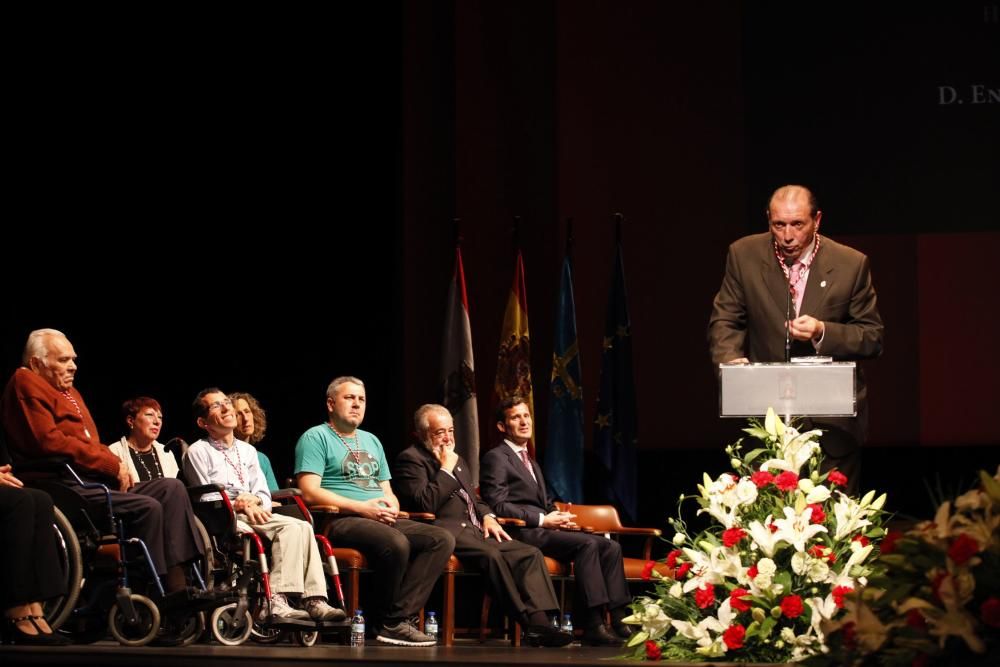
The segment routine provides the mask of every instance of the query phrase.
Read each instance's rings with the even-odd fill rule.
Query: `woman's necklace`
[[[144,452],[140,451],[132,441],[126,440],[131,451],[135,454],[134,458],[138,460],[149,480],[160,479],[164,476],[158,460],[154,447],[150,447],[149,451]],[[146,455],[150,455],[154,464],[156,471],[155,477],[147,464],[145,458]]]

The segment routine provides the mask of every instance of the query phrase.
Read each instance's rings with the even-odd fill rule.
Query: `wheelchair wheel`
[[[204,611],[185,615],[176,613],[162,616],[161,621],[161,628],[158,636],[154,643],[160,646],[187,646],[197,641],[205,631],[206,625],[206,619]]]
[[[273,627],[266,627],[260,624],[255,623],[252,629],[251,638],[253,642],[264,644],[274,644],[279,642],[284,636],[284,632],[281,628]]]
[[[44,613],[51,627],[55,630],[60,628],[72,614],[80,595],[83,567],[81,551],[76,533],[65,516],[58,508],[54,508],[54,537],[66,592],[63,596],[46,601],[43,607]]]
[[[136,647],[145,646],[155,639],[160,629],[160,613],[156,605],[147,597],[135,593],[129,596],[137,612],[137,622],[131,625],[127,620],[117,601],[112,606],[108,615],[108,626],[112,635],[121,645]]]
[[[294,631],[291,638],[294,645],[309,647],[313,646],[317,643],[319,636],[319,631]]]
[[[236,616],[237,602],[216,608],[212,613],[210,621],[210,626],[213,637],[221,644],[229,646],[239,645],[245,642],[249,637],[253,628],[253,621],[249,611],[245,611],[241,626],[237,627],[237,620]]]

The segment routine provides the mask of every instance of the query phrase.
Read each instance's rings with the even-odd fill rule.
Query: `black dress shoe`
[[[602,624],[593,628],[589,628],[583,636],[582,641],[585,645],[598,646],[620,647],[624,645],[623,639],[617,636],[609,630],[606,626]]]
[[[525,642],[532,646],[557,647],[565,646],[572,642],[573,638],[569,633],[563,632],[549,625],[530,625],[526,629],[525,638]]]
[[[634,633],[632,626],[622,623],[612,623],[612,629],[615,635],[624,640],[628,640]]]

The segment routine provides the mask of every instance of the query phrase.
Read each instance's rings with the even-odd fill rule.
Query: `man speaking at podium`
[[[790,357],[817,355],[832,357],[836,362],[877,358],[882,352],[883,325],[877,307],[867,256],[818,233],[822,216],[813,193],[803,186],[786,185],[773,192],[767,211],[769,232],[745,236],[730,245],[722,285],[714,300],[708,330],[712,364],[786,361],[786,324]],[[821,440],[825,456],[823,471],[836,468],[848,477],[847,493],[857,493],[860,473],[860,448],[867,430],[867,402],[863,372],[857,369],[857,417],[814,420],[813,426],[825,430]]]

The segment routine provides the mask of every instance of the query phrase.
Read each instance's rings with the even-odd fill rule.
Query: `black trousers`
[[[371,568],[375,571],[376,591],[376,605],[369,615],[374,627],[394,624],[417,615],[444,569],[455,548],[455,538],[442,528],[400,518],[393,527],[368,518],[347,516],[330,521],[327,536],[334,547],[353,548],[364,554]]]
[[[0,607],[6,609],[13,606],[50,599],[66,593],[57,550],[52,499],[45,492],[35,489],[14,487],[2,485],[0,489],[0,524],[5,532],[4,543],[0,550]]]
[[[158,574],[163,576],[170,567],[190,562],[202,556],[205,549],[195,522],[195,518],[186,488],[179,479],[162,478],[139,483],[126,492],[111,491],[114,513],[121,515],[125,522],[125,536],[139,538],[146,542]],[[85,489],[72,482],[68,483],[93,506],[95,512],[103,512],[95,515],[104,518],[105,496],[101,489]],[[94,521],[99,526],[103,526],[102,522]]]
[[[455,555],[466,565],[483,572],[489,579],[493,590],[498,593],[508,612],[522,618],[535,611],[549,611],[558,609],[558,601],[542,553],[538,548],[517,540],[498,542],[493,538],[483,540],[482,531],[468,524],[456,534]]]
[[[516,538],[539,548],[543,554],[564,562],[572,561],[574,566],[576,589],[584,607],[591,608],[606,605],[612,610],[629,603],[632,599],[628,591],[620,545],[616,542],[599,535],[579,532],[554,530],[543,528],[522,528]]]

